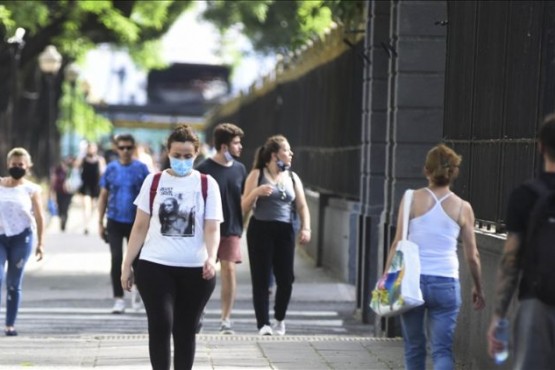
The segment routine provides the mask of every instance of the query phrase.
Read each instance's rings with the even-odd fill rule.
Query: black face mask
[[[24,176],[25,176],[26,172],[26,171],[24,168],[16,166],[12,167],[10,167],[8,171],[10,176],[16,180],[18,180]]]

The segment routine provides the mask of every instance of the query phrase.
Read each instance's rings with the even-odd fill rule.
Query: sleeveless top
[[[450,192],[440,199],[429,189],[425,188],[433,197],[435,201],[434,205],[428,212],[409,220],[408,239],[419,245],[419,251],[422,275],[428,275],[459,278],[459,263],[457,253],[457,238],[460,232],[460,225],[448,215],[443,208],[441,203],[454,193]]]
[[[0,186],[0,235],[4,235],[9,237],[17,235],[29,228],[35,229],[35,219],[33,213],[33,207],[31,197],[36,193],[41,191],[40,186],[25,180],[25,183],[12,187]]]
[[[84,185],[89,186],[97,186],[100,178],[100,165],[99,161],[97,157],[95,157],[94,161],[90,163],[87,159],[83,159],[82,166],[82,171],[81,175],[82,179]]]
[[[270,196],[266,197],[258,197],[254,208],[253,209],[253,217],[258,220],[265,221],[277,221],[289,223],[292,223],[292,203],[295,198],[295,191],[293,187],[292,181],[286,181],[283,185],[271,184],[265,176],[261,176],[260,183],[259,185],[266,184],[270,184],[273,190]]]

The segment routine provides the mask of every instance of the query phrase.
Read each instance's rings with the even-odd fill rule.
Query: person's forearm
[[[219,223],[213,222],[207,222],[207,224],[204,231],[205,235],[205,242],[209,259],[213,259],[215,262],[217,255],[218,248],[220,241],[220,230]]]
[[[301,228],[306,230],[310,230],[311,229],[310,216],[309,210],[307,206],[306,205],[301,208],[299,213],[301,221]]]
[[[37,227],[37,241],[39,245],[43,245],[44,243],[44,220],[42,216],[42,214],[41,214],[37,216],[39,217],[34,218],[36,219]]]
[[[517,287],[519,276],[519,271],[517,263],[517,250],[512,250],[510,251],[505,251],[498,267],[497,274],[497,280],[495,296],[494,313],[500,317],[505,317],[513,295]]]
[[[396,252],[397,244],[399,240],[398,241],[397,239],[393,241],[388,253],[386,261],[384,265],[383,271],[382,275],[386,273],[389,269],[390,265],[391,267],[392,260]]]
[[[481,293],[482,291],[481,276],[481,266],[479,258],[468,262],[469,268],[474,285],[475,288],[477,292]]]
[[[136,222],[133,227],[131,232],[124,259],[122,266],[131,266],[133,262],[137,257],[142,246],[146,238],[148,230],[148,223],[146,224],[138,223]]]
[[[242,199],[241,204],[243,216],[244,218],[251,211],[255,202],[257,198],[256,189],[252,189],[254,190],[252,191]]]
[[[99,216],[99,224],[103,226],[104,220],[104,218],[106,210],[107,198],[107,194],[105,190],[103,189],[100,194],[98,199],[98,203],[97,207]]]
[[[44,242],[44,234],[45,229],[44,218],[44,214],[42,208],[42,200],[39,194],[35,193],[31,198],[33,209],[34,216],[36,224],[37,230],[37,241],[38,245],[42,245]]]

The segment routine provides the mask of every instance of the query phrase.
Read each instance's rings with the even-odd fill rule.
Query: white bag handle
[[[403,218],[403,222],[402,227],[403,227],[402,234],[402,240],[407,240],[408,234],[408,228],[410,211],[413,197],[414,190],[412,189],[407,189],[404,196]]]

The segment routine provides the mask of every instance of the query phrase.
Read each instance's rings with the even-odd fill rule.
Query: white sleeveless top
[[[431,194],[435,200],[435,204],[429,211],[424,214],[409,220],[408,239],[419,245],[419,251],[421,266],[421,274],[437,276],[459,278],[459,263],[456,250],[457,248],[457,238],[460,232],[460,226],[446,213],[441,204],[446,199],[454,193],[449,192],[439,200],[436,196],[430,189],[424,188]]]
[[[35,229],[35,221],[33,213],[31,197],[37,192],[41,191],[40,186],[28,181],[24,181],[23,183],[14,187],[10,187],[0,186],[0,235],[13,236],[19,234],[28,228]]]

